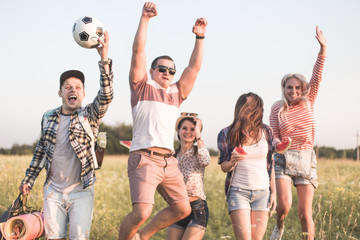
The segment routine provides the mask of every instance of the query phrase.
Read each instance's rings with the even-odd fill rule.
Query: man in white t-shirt
[[[174,128],[180,105],[187,97],[192,89],[201,66],[206,26],[208,22],[203,18],[197,19],[192,31],[196,36],[195,45],[189,63],[176,83],[172,83],[176,70],[173,60],[168,56],[160,56],[153,61],[148,76],[147,72],[145,48],[147,29],[150,18],[157,16],[157,9],[155,3],[147,2],[143,7],[140,22],[133,43],[131,65],[129,80],[131,92],[131,102],[133,121],[133,136],[128,163],[128,171],[132,203],[132,211],[122,221],[119,233],[119,239],[123,240],[134,239],[149,239],[153,234],[190,214],[191,209],[182,175],[177,166],[177,161],[173,156]],[[145,227],[138,231],[140,227],[148,218],[151,214],[154,202],[154,195],[156,190],[161,194],[170,206],[162,209]]]

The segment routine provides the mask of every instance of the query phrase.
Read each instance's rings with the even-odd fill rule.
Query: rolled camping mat
[[[30,195],[22,195],[22,193],[20,193],[13,203],[11,205],[0,217],[0,240],[4,240],[5,238],[4,230],[6,222],[13,217],[16,216],[27,214],[35,211],[30,207],[26,206],[27,201],[27,197]]]
[[[2,230],[4,237],[8,240],[31,240],[36,239],[44,235],[44,223],[43,214],[39,212],[32,212],[32,213],[20,215],[11,218],[3,225]]]
[[[5,239],[2,234],[3,231],[2,231],[6,221],[11,218],[14,214],[14,211],[21,208],[23,204],[22,198],[20,193],[19,195],[16,199],[11,205],[0,217],[0,240],[1,240]]]

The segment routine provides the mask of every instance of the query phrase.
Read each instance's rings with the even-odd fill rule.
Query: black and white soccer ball
[[[104,39],[104,35],[105,29],[104,25],[100,20],[95,17],[91,16],[84,16],[80,18],[74,23],[73,30],[73,35],[74,39],[81,47],[88,48],[94,48],[100,45],[99,38],[103,40]]]

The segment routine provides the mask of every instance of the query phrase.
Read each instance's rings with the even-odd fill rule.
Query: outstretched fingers
[[[327,43],[326,39],[322,31],[322,29],[321,31],[317,25],[316,27],[316,36],[315,36],[319,43],[322,47],[326,47]]]
[[[105,31],[104,35],[104,39],[98,38],[98,40],[102,46],[108,46],[109,40],[109,36],[107,31]]]
[[[107,59],[109,44],[109,35],[107,31],[105,31],[104,35],[104,39],[98,38],[99,43],[101,44],[100,46],[96,48],[100,56],[105,59],[106,57]]]

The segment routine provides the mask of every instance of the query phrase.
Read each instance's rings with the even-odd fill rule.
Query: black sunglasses
[[[167,71],[165,70],[168,70],[170,75],[175,75],[176,71],[174,68],[172,68],[162,65],[157,65],[153,67],[153,69],[158,68],[158,71],[162,73],[165,72]]]

